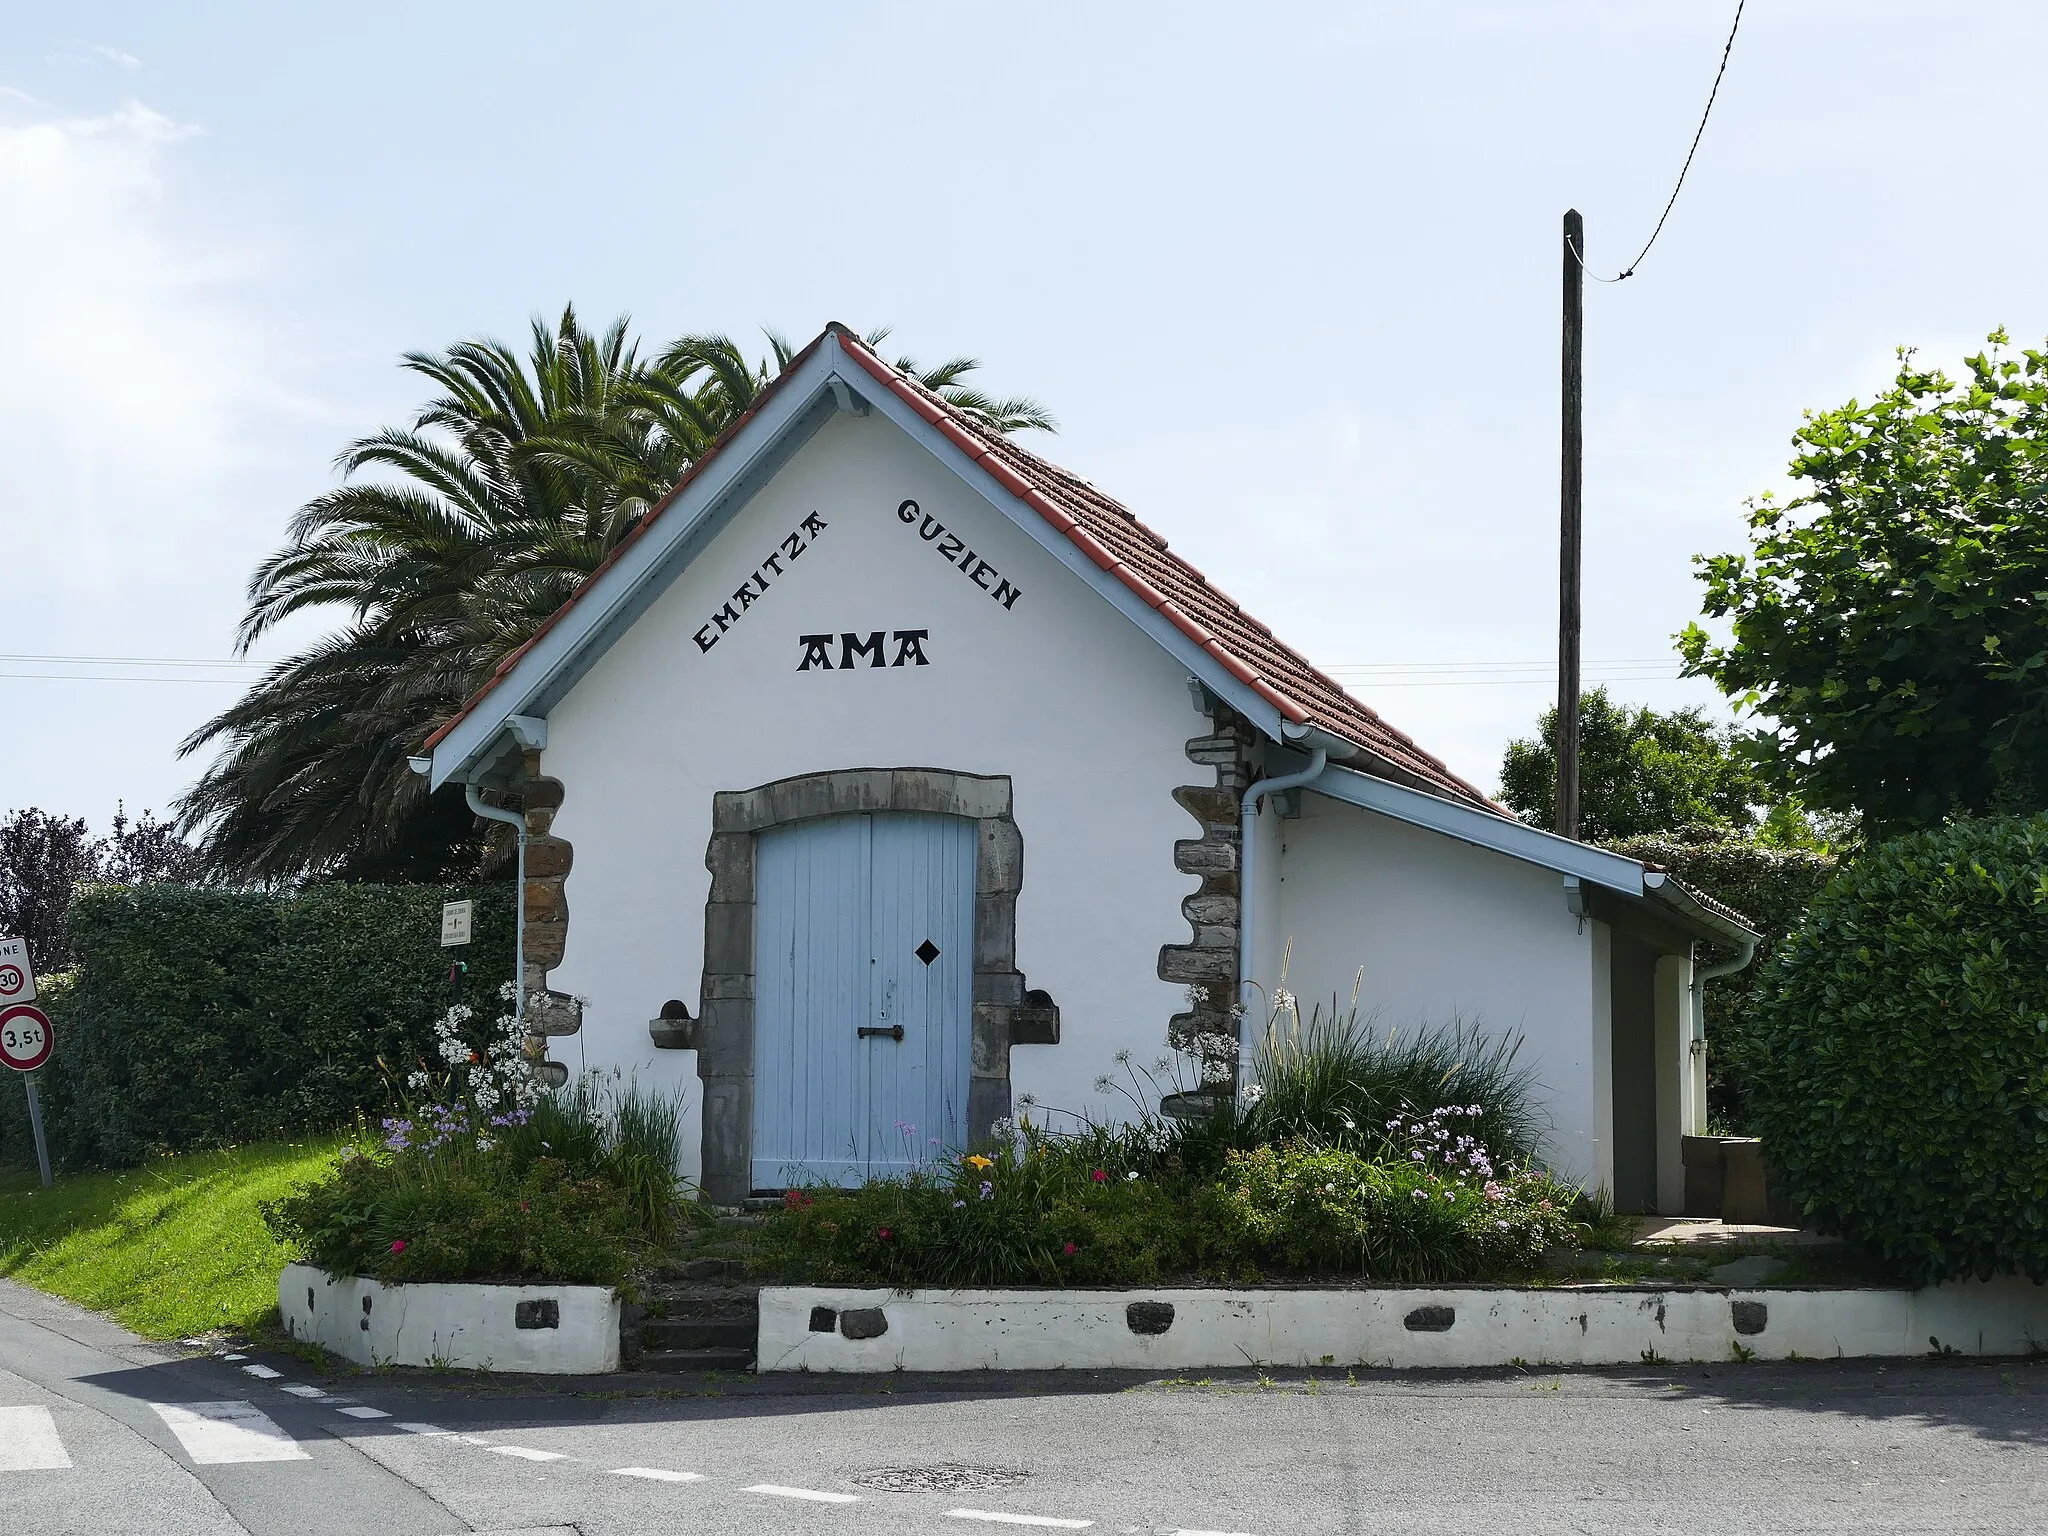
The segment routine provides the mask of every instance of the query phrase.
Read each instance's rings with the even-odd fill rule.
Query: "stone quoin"
[[[1035,1106],[1112,1119],[1130,1103],[1095,1091],[1103,1077],[1178,1114],[1204,1114],[1244,1086],[1280,989],[1402,1026],[1454,1023],[1517,1036],[1546,1093],[1550,1163],[1634,1209],[1679,1209],[1682,1137],[1704,1130],[1703,1062],[1691,987],[1695,946],[1750,938],[1742,920],[1647,865],[1524,826],[1244,613],[1121,505],[885,364],[850,331],[833,325],[802,352],[571,600],[431,742],[433,783],[469,782],[523,806],[537,841],[526,888],[531,980],[583,996],[577,1057],[686,1094],[686,1173],[723,1204],[806,1181],[850,1181],[963,1149]],[[544,753],[520,747],[513,718],[548,722]],[[1269,794],[1265,782],[1314,770],[1306,783]]]

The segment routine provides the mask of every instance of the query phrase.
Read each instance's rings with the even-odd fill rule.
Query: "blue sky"
[[[16,4],[0,23],[0,274],[11,364],[0,376],[0,508],[7,554],[0,620],[0,809],[32,803],[106,822],[117,799],[161,810],[195,773],[177,741],[236,694],[235,670],[159,664],[228,657],[247,576],[350,437],[402,418],[419,396],[395,358],[480,333],[512,337],[571,299],[591,322],[628,310],[645,334],[888,325],[915,356],[979,355],[990,387],[1045,401],[1063,430],[1032,445],[1116,494],[1232,595],[1469,777],[1491,785],[1505,739],[1526,731],[1553,686],[1558,217],[1582,208],[1594,267],[1614,271],[1649,232],[1691,135],[1731,14],[1727,0],[1305,5],[832,6]],[[2048,6],[1927,0],[1751,0],[1721,101],[1680,206],[1638,278],[1589,292],[1586,654],[1624,696],[1666,706],[1714,696],[1676,678],[1668,638],[1698,611],[1690,556],[1738,544],[1745,496],[1779,485],[1798,414],[1881,385],[1899,342],[1952,364],[1998,323],[2036,345],[2048,330],[2038,103]]]

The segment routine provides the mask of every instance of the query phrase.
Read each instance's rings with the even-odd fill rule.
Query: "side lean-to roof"
[[[1026,451],[886,363],[845,327],[833,324],[798,355],[581,587],[430,739],[432,783],[493,780],[510,759],[509,724],[517,717],[543,717],[835,411],[875,412],[889,419],[1188,668],[1190,675],[1276,742],[1326,747],[1339,797],[1641,899],[1652,894],[1644,865],[1523,826],[1244,612],[1126,509],[1081,478]]]

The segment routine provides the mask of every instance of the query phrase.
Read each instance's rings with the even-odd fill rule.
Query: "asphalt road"
[[[2048,1532],[2048,1361],[1757,1364],[1567,1372],[1220,1374],[1197,1381],[1103,1374],[877,1378],[632,1376],[553,1382],[395,1373],[324,1375],[288,1354],[216,1355],[148,1344],[86,1312],[0,1281],[0,1533],[424,1536],[461,1532],[754,1533],[801,1536],[1073,1530],[1134,1536],[1398,1532],[1459,1533]]]

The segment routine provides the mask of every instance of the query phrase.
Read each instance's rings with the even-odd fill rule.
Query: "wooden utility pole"
[[[1581,661],[1582,385],[1584,238],[1581,214],[1569,209],[1563,218],[1560,515],[1560,580],[1558,658],[1556,832],[1576,840],[1579,832],[1579,744]]]

